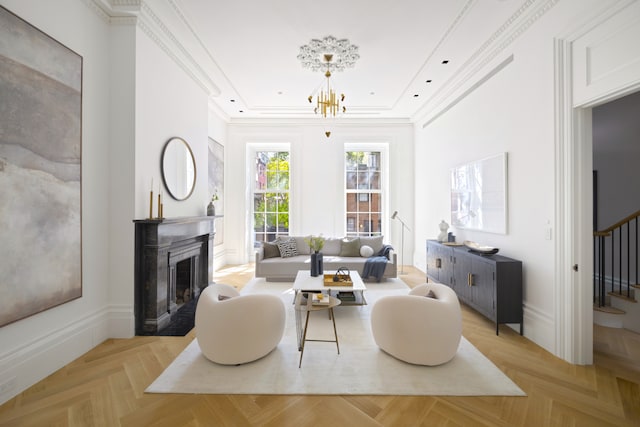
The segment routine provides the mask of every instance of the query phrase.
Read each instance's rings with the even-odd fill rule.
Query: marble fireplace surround
[[[215,233],[214,217],[182,217],[178,218],[134,220],[135,228],[135,321],[136,335],[154,335],[170,324],[177,314],[179,307],[178,301],[183,297],[176,292],[178,279],[177,264],[186,260],[189,262],[189,274],[181,279],[189,282],[182,285],[187,287],[192,298],[196,298],[202,289],[207,286],[213,272],[213,244]]]

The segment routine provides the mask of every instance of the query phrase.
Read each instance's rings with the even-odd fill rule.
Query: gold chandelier
[[[314,109],[314,113],[318,114],[319,112],[325,119],[329,113],[329,115],[334,117],[340,113],[346,113],[346,108],[344,105],[340,106],[340,102],[344,102],[345,96],[342,92],[338,98],[335,91],[331,87],[330,81],[331,73],[331,66],[333,58],[333,54],[324,53],[323,58],[326,65],[326,70],[325,74],[326,80],[326,92],[324,89],[320,89],[316,96],[316,106]],[[313,103],[313,94],[308,97],[309,103]]]
[[[332,36],[328,36],[321,39],[312,39],[309,44],[301,46],[298,58],[304,68],[309,68],[313,71],[317,71],[322,69],[326,69],[324,74],[326,78],[326,90],[322,89],[323,83],[308,97],[308,102],[313,104],[316,96],[314,114],[321,114],[325,119],[329,116],[335,117],[346,112],[346,108],[343,104],[346,96],[342,93],[338,96],[331,86],[330,78],[333,71],[342,71],[346,68],[352,68],[357,60],[359,59],[358,46],[352,45],[348,39],[338,39]],[[328,139],[331,134],[331,132],[327,130],[325,134]]]

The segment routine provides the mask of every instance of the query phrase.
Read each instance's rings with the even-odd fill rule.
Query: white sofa
[[[397,255],[390,246],[384,244],[382,235],[373,237],[343,238],[326,238],[322,250],[324,271],[336,270],[341,267],[346,267],[351,271],[357,271],[362,276],[367,261],[366,250],[362,247],[367,246],[373,250],[373,257],[382,250],[387,249],[387,259],[381,279],[393,278],[397,277]],[[266,243],[257,249],[255,256],[255,276],[264,278],[268,281],[293,281],[299,270],[310,270],[310,257],[311,251],[303,236],[291,236],[279,240],[294,240],[298,255],[282,257],[276,243]],[[366,280],[377,280],[374,276],[362,277]]]

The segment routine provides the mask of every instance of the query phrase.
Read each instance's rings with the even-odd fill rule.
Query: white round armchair
[[[391,295],[380,298],[374,305],[371,312],[371,324],[374,340],[381,349],[400,360],[414,364],[431,366],[445,363],[455,357],[462,334],[462,320],[459,302],[454,290],[445,285],[433,283],[427,283],[416,286],[406,295]],[[436,298],[427,297],[431,290]]]
[[[213,362],[228,365],[237,365],[250,362],[263,357],[275,349],[283,336],[285,323],[285,309],[283,301],[278,296],[267,294],[256,294],[240,295],[236,289],[228,285],[220,284],[210,284],[202,293],[199,298],[196,310],[195,319],[196,336],[203,355]]]

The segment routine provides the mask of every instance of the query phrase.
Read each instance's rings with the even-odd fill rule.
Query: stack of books
[[[321,293],[315,293],[313,294],[312,295],[312,304],[315,305],[328,305],[330,301],[330,300],[329,296]]]
[[[338,292],[337,296],[341,301],[350,302],[355,302],[356,300],[355,294],[352,292]]]

